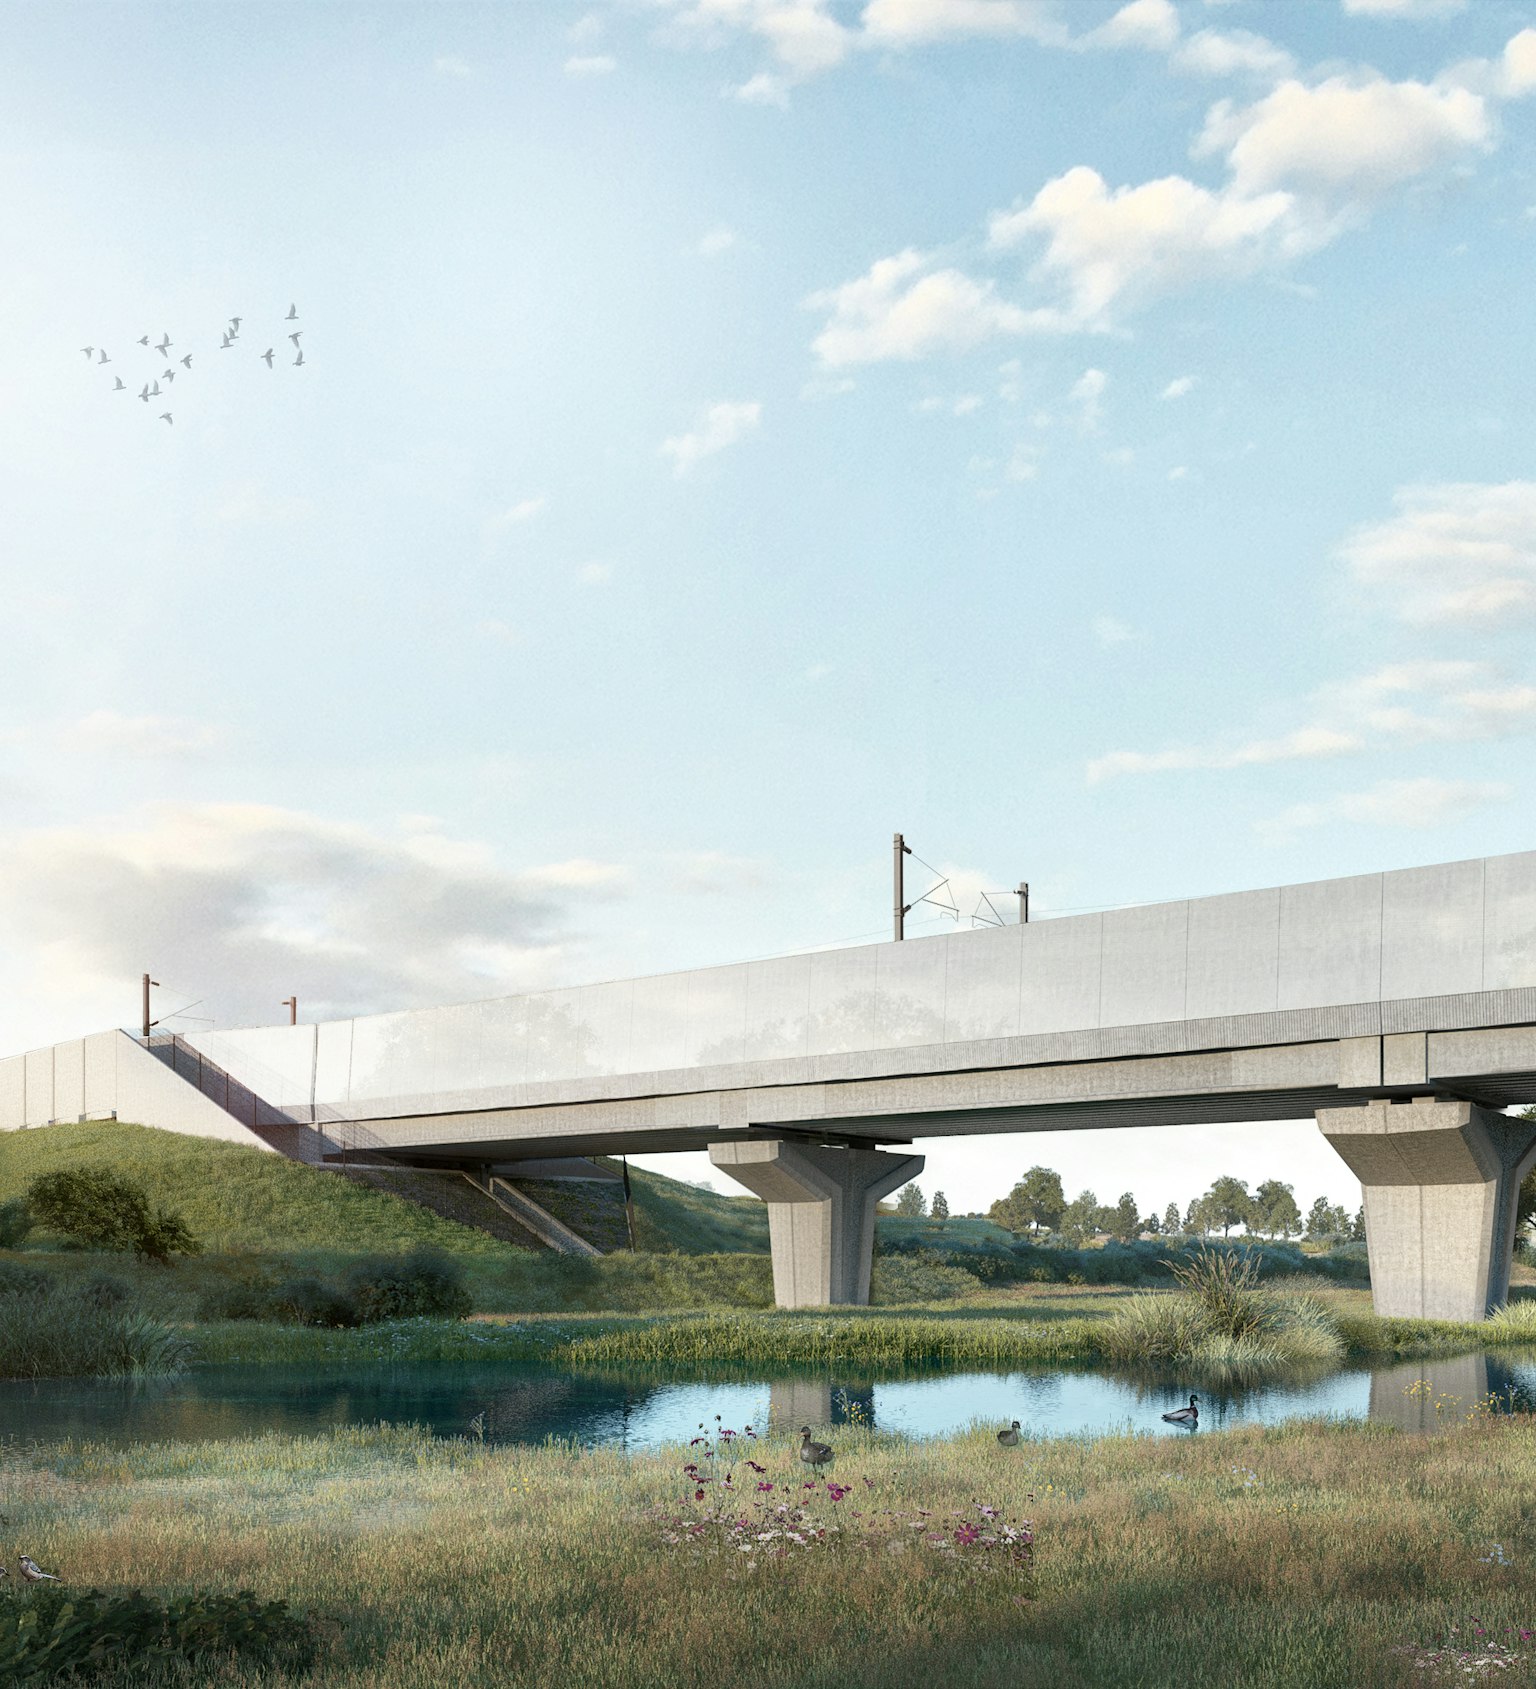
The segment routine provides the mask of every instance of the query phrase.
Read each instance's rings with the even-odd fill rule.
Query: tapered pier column
[[[1379,1315],[1479,1321],[1507,1300],[1519,1183],[1536,1159],[1536,1126],[1466,1102],[1417,1099],[1406,1102],[1376,1100],[1359,1107],[1319,1110],[1317,1118],[1324,1135],[1362,1181],[1374,1308]]]
[[[710,1162],[764,1199],[768,1205],[775,1299],[779,1307],[868,1304],[877,1201],[920,1173],[925,1158],[871,1150],[831,1148],[776,1140],[711,1144]]]

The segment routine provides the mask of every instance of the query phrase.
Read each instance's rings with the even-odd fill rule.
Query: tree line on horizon
[[[1049,1234],[1077,1247],[1102,1234],[1125,1244],[1144,1236],[1227,1236],[1240,1225],[1247,1235],[1286,1239],[1302,1235],[1311,1241],[1364,1241],[1364,1206],[1352,1218],[1345,1208],[1320,1195],[1303,1216],[1292,1186],[1276,1179],[1264,1180],[1251,1193],[1246,1182],[1231,1176],[1218,1177],[1206,1192],[1192,1199],[1183,1210],[1174,1201],[1161,1213],[1142,1213],[1133,1192],[1124,1192],[1114,1205],[1101,1204],[1095,1192],[1085,1189],[1069,1202],[1057,1171],[1038,1165],[1031,1168],[1006,1196],[993,1203],[985,1216],[1014,1235],[1032,1237]],[[908,1184],[898,1195],[897,1214],[910,1218],[948,1219],[949,1209],[943,1192],[936,1192],[931,1208],[918,1185]]]

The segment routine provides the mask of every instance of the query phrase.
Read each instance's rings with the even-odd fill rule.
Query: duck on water
[[[1162,1419],[1166,1422],[1194,1427],[1198,1425],[1198,1397],[1192,1394],[1188,1406],[1162,1414]]]

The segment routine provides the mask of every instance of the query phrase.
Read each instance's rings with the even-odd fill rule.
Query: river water
[[[121,1442],[226,1438],[268,1432],[314,1433],[339,1425],[415,1422],[441,1435],[476,1434],[503,1444],[541,1443],[549,1438],[637,1449],[688,1440],[702,1423],[733,1427],[865,1424],[919,1438],[948,1435],[977,1421],[1002,1426],[1017,1418],[1032,1437],[1089,1436],[1135,1429],[1161,1435],[1189,1435],[1159,1417],[1188,1400],[1186,1380],[1136,1381],[1096,1372],[1049,1369],[863,1377],[841,1374],[727,1382],[564,1372],[527,1366],[440,1365],[340,1372],[250,1367],[202,1368],[173,1379],[141,1382],[61,1380],[0,1383],[0,1440],[52,1442],[68,1437]],[[1448,1429],[1484,1404],[1499,1413],[1536,1407],[1535,1350],[1480,1353],[1329,1373],[1242,1389],[1200,1390],[1200,1430],[1322,1416],[1384,1422],[1412,1432]]]

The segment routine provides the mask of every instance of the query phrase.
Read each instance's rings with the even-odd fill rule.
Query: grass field
[[[1505,1683],[1535,1682],[1536,1574],[1536,1439],[1523,1421],[1474,1419],[1445,1435],[1420,1438],[1372,1427],[1300,1423],[1217,1434],[996,1446],[989,1429],[922,1446],[849,1430],[833,1433],[841,1501],[819,1489],[807,1504],[812,1519],[842,1527],[827,1540],[715,1549],[712,1531],[695,1545],[670,1520],[702,1516],[681,1450],[640,1455],[490,1447],[394,1429],[201,1445],[8,1449],[0,1458],[0,1502],[8,1539],[78,1587],[255,1590],[336,1621],[313,1689],[641,1689],[738,1684],[780,1689],[1171,1689],[1207,1682],[1261,1689],[1367,1689],[1468,1680],[1415,1662],[1452,1632],[1463,1642],[1509,1641],[1518,1661],[1493,1673]],[[1034,1589],[999,1557],[930,1543],[981,1504],[1036,1528]],[[769,1483],[804,1482],[790,1442],[773,1440],[755,1452]],[[270,1689],[273,1681],[243,1668],[208,1666],[177,1682]]]

